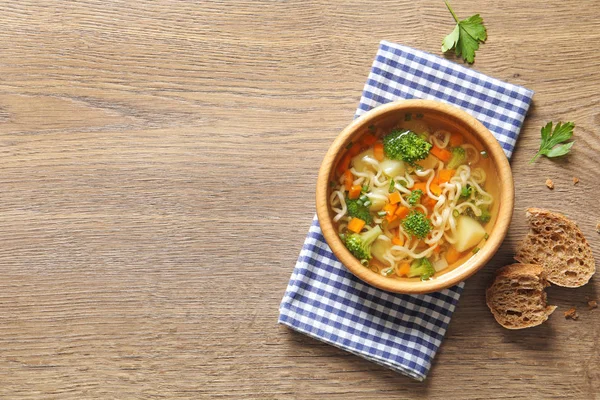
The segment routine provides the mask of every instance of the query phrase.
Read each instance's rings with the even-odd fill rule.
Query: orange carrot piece
[[[361,219],[355,217],[350,220],[350,221],[347,226],[348,230],[357,233],[361,232],[365,224],[365,221]]]
[[[438,182],[436,182],[438,185],[444,183],[449,182],[451,178],[455,175],[456,171],[457,170],[449,169],[443,169],[439,171],[438,176]]]
[[[394,192],[389,195],[389,200],[390,204],[396,204],[400,202],[401,198],[400,193],[398,192]]]
[[[388,222],[389,223],[393,222],[399,218],[394,214],[390,215],[386,215],[386,217],[385,217]]]
[[[383,207],[383,211],[386,211],[388,215],[388,216],[392,216],[396,212],[398,205],[396,204],[387,204]]]
[[[439,196],[442,192],[442,191],[439,185],[435,183],[431,182],[433,183],[430,186],[430,190],[434,195]]]
[[[421,189],[424,194],[428,193],[427,192],[427,183],[425,182],[416,182],[411,189],[412,191]]]
[[[343,175],[345,171],[349,169],[351,158],[349,154],[346,154],[340,161],[338,165],[336,170],[339,176]]]
[[[377,140],[377,137],[372,134],[368,133],[364,135],[361,140],[364,145],[369,146],[373,145]]]
[[[434,145],[431,149],[430,152],[432,154],[442,161],[445,162],[449,162],[452,157],[452,153],[449,151],[445,149],[440,148]]]
[[[462,254],[455,249],[454,247],[450,246],[446,254],[446,260],[448,264],[452,264],[459,260]]]
[[[349,189],[348,197],[351,199],[358,199],[360,196],[362,189],[363,188],[359,185],[352,185],[350,191]]]
[[[399,206],[394,215],[402,219],[406,217],[410,211],[409,208],[403,206]]]
[[[437,201],[427,196],[428,197],[423,197],[422,201],[420,202],[430,211],[432,211],[435,206],[437,202]]]
[[[361,147],[359,143],[354,143],[349,149],[347,154],[352,158],[359,154],[361,150]]]
[[[395,245],[403,246],[404,245],[404,241],[403,237],[394,236],[392,239],[392,243]]]
[[[439,254],[441,250],[441,248],[439,244],[437,244],[433,249],[433,250],[435,254]]]
[[[464,137],[459,133],[452,133],[449,141],[450,146],[455,147],[462,145],[464,142]]]
[[[401,276],[406,276],[409,274],[410,270],[410,264],[408,263],[404,263],[400,265],[397,271],[398,275]]]
[[[384,158],[384,148],[382,143],[376,143],[375,142],[373,152],[374,150],[374,156],[378,161],[382,161]]]
[[[352,173],[348,168],[344,173],[344,182],[345,188],[348,192],[349,191],[351,190],[354,178]]]

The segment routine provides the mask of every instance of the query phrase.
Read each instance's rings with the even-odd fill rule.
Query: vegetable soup
[[[441,126],[434,120],[420,114],[407,113],[403,121],[391,125],[383,122],[369,127],[356,143],[350,143],[336,166],[336,175],[332,181],[329,200],[334,222],[345,246],[365,267],[390,278],[410,278],[427,280],[454,268],[476,254],[485,243],[495,219],[498,197],[495,172],[485,150],[471,135],[447,123]]]

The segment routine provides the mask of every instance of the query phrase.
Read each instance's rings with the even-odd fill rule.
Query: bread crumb
[[[575,307],[572,307],[572,308],[564,312],[565,319],[568,319],[577,320],[579,316],[578,315]]]
[[[575,177],[573,177],[573,183],[575,186],[578,182],[579,184],[579,178]]]
[[[552,180],[548,178],[545,183],[548,188],[552,190],[553,188],[554,190],[554,184]]]
[[[589,300],[591,301],[587,301],[589,302],[587,303],[590,310],[594,309],[598,307],[598,304],[596,300]]]

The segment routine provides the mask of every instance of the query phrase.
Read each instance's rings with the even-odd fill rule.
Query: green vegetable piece
[[[452,150],[452,157],[448,163],[447,168],[450,169],[455,169],[461,165],[465,164],[467,161],[466,151],[463,147],[457,146],[459,147],[454,147]]]
[[[363,202],[358,199],[352,199],[346,198],[346,203],[348,215],[351,217],[355,217],[363,220],[368,225],[372,223],[372,217],[369,208]]]
[[[383,138],[384,150],[386,156],[391,159],[404,161],[415,167],[415,162],[424,159],[429,155],[429,152],[433,145],[413,132],[408,130],[394,130]]]
[[[553,122],[548,122],[541,130],[541,135],[542,139],[539,151],[530,161],[532,164],[539,156],[544,155],[549,158],[562,156],[568,153],[575,142],[574,141],[566,143],[573,135],[573,130],[575,126],[573,122],[569,122],[562,124],[560,121],[552,131]]]
[[[395,183],[394,179],[391,179],[390,181],[389,190],[388,188],[389,193],[392,193],[394,191],[395,187]]]
[[[376,132],[376,128],[375,125],[372,124],[368,126],[368,128],[371,133],[375,133]]]
[[[412,114],[410,113],[406,113],[405,116],[405,121],[411,121],[412,118]]]
[[[360,260],[369,260],[372,258],[371,253],[371,246],[374,241],[382,234],[382,230],[378,224],[375,228],[370,229],[370,230],[360,234],[355,233],[347,235],[345,240],[345,244],[348,249],[354,256]]]
[[[416,115],[416,119],[422,119],[424,116],[425,115],[421,113],[417,113]]]
[[[467,184],[467,185],[461,188],[461,193],[460,197],[466,198],[470,196],[473,190],[473,188],[469,185],[471,184]]]
[[[410,195],[408,196],[407,201],[411,206],[415,206],[420,200],[423,194],[423,192],[421,189],[417,189],[417,190],[412,191]]]
[[[464,20],[459,20],[447,1],[445,1],[447,7],[456,22],[456,25],[452,32],[443,39],[441,51],[446,52],[454,48],[457,56],[461,56],[467,63],[473,64],[475,56],[475,51],[479,49],[479,43],[484,42],[487,38],[487,33],[482,19],[478,13]]]
[[[409,272],[407,276],[410,278],[419,276],[422,280],[426,280],[432,277],[436,272],[433,266],[430,261],[426,258],[419,258],[421,259],[416,259],[411,263]]]
[[[431,223],[427,217],[423,214],[414,210],[412,210],[402,221],[402,225],[405,232],[420,239],[424,239],[428,235],[432,228]]]
[[[479,252],[480,248],[477,247],[472,250],[473,254],[477,254]]]
[[[348,150],[353,147],[353,143],[351,140],[346,146],[345,148]]]
[[[478,218],[480,222],[485,223],[489,222],[491,218],[491,214],[487,206],[481,206],[479,207],[482,212],[480,216],[476,218]]]

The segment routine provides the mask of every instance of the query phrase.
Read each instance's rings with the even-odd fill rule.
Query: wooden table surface
[[[577,221],[600,260],[598,173],[600,166],[600,3],[596,2],[452,1],[455,10],[462,18],[478,12],[484,17],[490,39],[479,49],[473,69],[534,90],[536,95],[512,161],[516,188],[516,209],[507,241],[486,268],[470,279],[427,381],[420,383],[277,325],[278,307],[315,209],[314,190],[319,163],[336,134],[351,120],[380,40],[385,39],[439,54],[442,38],[453,29],[453,21],[442,1],[218,1],[37,1],[1,2],[0,59],[0,399],[347,399],[351,398],[484,399],[547,398],[600,399],[600,309],[588,311],[585,300],[600,297],[600,277],[580,289],[550,288],[549,300],[560,307],[544,326],[515,332],[502,329],[484,305],[484,290],[496,268],[510,262],[517,242],[525,233],[524,208],[538,206],[564,212]],[[576,143],[570,157],[528,165],[539,144],[539,128],[549,120],[576,121]],[[564,320],[563,312],[572,306],[579,308],[579,321]],[[552,192],[543,185],[547,177],[556,183]]]

